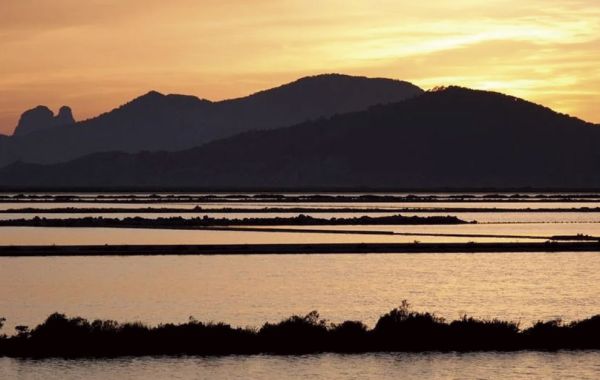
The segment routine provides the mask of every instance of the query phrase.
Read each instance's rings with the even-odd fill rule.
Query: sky
[[[150,90],[194,95],[212,100],[238,97],[289,82],[303,76],[332,72],[406,80],[426,89],[441,85],[456,85],[502,92],[521,97],[596,123],[600,121],[600,0],[523,0],[381,1],[242,0],[1,0],[0,5],[0,133],[11,134],[22,112],[37,105],[47,105],[56,112],[61,105],[71,105],[76,119],[81,120],[110,110]]]

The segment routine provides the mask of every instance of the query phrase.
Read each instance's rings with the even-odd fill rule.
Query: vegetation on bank
[[[54,219],[36,217],[31,219],[0,220],[0,226],[62,227],[138,227],[161,228],[186,228],[220,226],[280,226],[284,225],[303,226],[330,225],[419,225],[442,224],[461,224],[470,223],[453,216],[409,216],[397,215],[373,217],[365,216],[346,218],[317,218],[302,214],[294,217],[248,218],[231,219],[227,218],[215,218],[207,216],[191,218],[174,217],[150,219],[141,217],[113,218],[94,217]]]
[[[534,193],[500,193],[466,194],[457,193],[441,194],[386,194],[374,193],[362,194],[342,193],[338,194],[324,193],[306,193],[302,194],[263,192],[253,193],[210,194],[152,193],[137,193],[125,194],[119,193],[91,194],[22,193],[14,194],[0,194],[0,202],[20,203],[39,202],[76,203],[80,202],[91,203],[163,203],[186,202],[201,203],[224,202],[287,202],[313,202],[342,203],[351,202],[358,203],[367,202],[371,203],[390,202],[548,202],[564,202],[595,201],[600,199],[600,194],[596,191],[587,193],[548,193],[544,194]]]
[[[114,213],[129,213],[133,214],[146,213],[201,213],[205,214],[234,213],[366,213],[467,213],[513,213],[517,212],[540,213],[557,213],[574,212],[593,213],[600,212],[600,207],[552,208],[548,207],[540,208],[511,208],[461,207],[404,207],[400,208],[358,207],[268,207],[256,208],[242,207],[204,208],[199,205],[192,208],[160,207],[143,207],[137,208],[131,207],[127,208],[121,207],[73,207],[39,208],[28,207],[4,209],[0,213],[9,214],[13,213],[32,214],[72,213],[83,214]]]
[[[17,326],[15,336],[0,335],[0,356],[25,357],[88,357],[158,355],[215,355],[268,353],[279,354],[299,354],[325,352],[354,353],[388,351],[488,351],[583,349],[600,349],[600,315],[569,323],[563,323],[559,320],[535,323],[530,328],[520,329],[517,323],[499,320],[482,320],[464,316],[460,319],[449,322],[433,314],[412,311],[405,301],[401,306],[380,317],[373,329],[358,321],[347,321],[338,324],[330,323],[320,318],[316,311],[303,316],[293,316],[278,323],[265,323],[261,328],[240,328],[221,323],[203,323],[192,318],[185,324],[164,324],[152,327],[139,323],[120,323],[109,320],[96,320],[91,322],[82,318],[69,318],[62,314],[52,314],[41,324],[31,330],[25,326]]]
[[[66,256],[141,256],[164,255],[251,255],[255,254],[268,255],[291,254],[372,254],[395,253],[460,253],[523,252],[600,252],[600,241],[547,241],[540,242],[490,242],[440,243],[415,241],[408,243],[323,243],[243,244],[182,244],[110,245],[106,244],[98,245],[32,245],[28,246],[14,245],[0,245],[0,257]],[[260,231],[270,231],[273,229],[265,228]],[[379,234],[389,235],[389,233],[380,232]]]

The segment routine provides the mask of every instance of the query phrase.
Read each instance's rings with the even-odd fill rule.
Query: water
[[[395,243],[430,242],[500,242],[545,241],[551,236],[584,234],[592,236],[600,236],[600,223],[574,223],[565,223],[486,224],[402,226],[393,225],[369,226],[354,225],[334,226],[279,226],[290,230],[309,229],[324,231],[380,231],[397,233],[393,235],[321,233],[269,232],[264,230],[272,227],[252,227],[254,231],[181,230],[127,228],[49,227],[0,227],[0,245],[88,245],[119,244],[271,244],[295,243],[299,244],[310,243]],[[435,236],[435,234],[497,235],[500,237],[483,237],[467,236],[463,237],[445,236]],[[401,235],[403,234],[431,234],[427,235]]]
[[[81,379],[99,380],[110,379],[233,379],[396,379],[512,379],[516,380],[527,379],[597,379],[600,374],[600,352],[572,352],[564,351],[553,353],[525,352],[509,353],[487,353],[373,354],[351,355],[329,354],[298,356],[233,356],[216,358],[186,357],[171,358],[159,357],[125,358],[101,360],[20,360],[0,358],[0,379],[41,379],[48,380]]]
[[[600,201],[547,202],[540,201],[530,202],[495,202],[491,201],[456,202],[443,201],[437,202],[308,202],[206,202],[164,202],[132,203],[103,201],[55,202],[0,202],[0,210],[11,210],[23,208],[43,208],[47,209],[56,208],[82,207],[89,208],[162,208],[192,209],[198,206],[205,209],[224,208],[248,208],[252,209],[261,208],[291,208],[295,207],[312,208],[370,208],[374,209],[381,208],[391,209],[400,208],[417,208],[421,209],[442,208],[496,208],[501,209],[554,208],[565,209],[585,207],[589,208],[600,207]]]
[[[286,255],[214,256],[58,257],[0,258],[0,314],[8,319],[6,328],[9,332],[15,324],[36,325],[51,313],[57,311],[92,319],[97,318],[153,323],[186,321],[190,315],[204,321],[222,321],[241,326],[258,326],[267,321],[275,322],[287,316],[318,310],[324,318],[337,322],[347,319],[362,320],[372,327],[379,316],[408,299],[417,310],[434,312],[448,319],[455,319],[466,313],[477,317],[510,319],[528,326],[532,321],[560,318],[572,321],[600,313],[600,253],[551,253],[444,254]]]
[[[0,315],[8,319],[3,333],[12,333],[16,324],[34,326],[55,310],[68,315],[149,323],[184,322],[191,316],[204,321],[222,321],[241,326],[258,326],[267,321],[274,322],[294,314],[305,314],[315,309],[329,321],[361,320],[373,327],[379,316],[407,299],[417,311],[430,311],[450,320],[466,314],[481,318],[497,318],[519,321],[524,328],[536,320],[561,318],[568,321],[600,314],[600,253],[550,253],[440,254],[422,254],[171,256],[103,257],[0,257]],[[109,378],[150,379],[276,378],[379,379],[395,378],[436,379],[444,378],[591,379],[600,378],[600,352],[562,352],[388,354],[283,356],[179,357],[150,357],[103,360],[23,360],[0,358],[0,379],[102,379]],[[190,209],[199,205],[204,208],[322,207],[418,208],[451,207],[522,208],[523,212],[491,213],[442,213],[480,222],[473,225],[430,226],[317,226],[321,229],[388,231],[399,233],[450,233],[541,236],[585,234],[600,236],[600,213],[553,212],[545,213],[526,212],[525,208],[599,207],[599,202],[471,202],[319,203],[247,202],[114,204],[107,200],[102,203],[0,203],[0,209],[31,207],[116,207],[123,208],[164,207]],[[0,227],[0,244],[186,244],[285,243],[479,241],[536,241],[527,239],[386,235],[361,235],[322,233],[156,230],[145,229]],[[182,213],[86,214],[41,214],[45,217],[79,217],[88,215],[162,217],[174,216],[193,217],[201,214]],[[210,214],[219,218],[269,217],[275,214]],[[314,217],[347,217],[364,215],[359,213],[313,213]],[[0,214],[1,219],[32,217],[36,214]],[[278,216],[292,216],[298,213],[282,213]],[[440,215],[420,212],[414,215]]]
[[[416,213],[402,212],[403,215],[431,216],[452,215],[466,221],[475,221],[479,224],[458,225],[400,226],[336,226],[290,227],[294,229],[305,228],[324,230],[351,230],[395,232],[399,235],[344,235],[328,233],[305,233],[241,231],[203,231],[90,228],[28,228],[0,227],[0,245],[50,245],[54,244],[79,245],[114,244],[237,244],[292,243],[334,243],[415,242],[484,242],[533,241],[527,238],[509,237],[476,237],[422,236],[400,235],[404,233],[415,234],[447,234],[537,236],[542,242],[551,236],[583,234],[600,237],[600,212],[527,212],[527,208],[599,207],[599,202],[490,202],[356,203],[314,203],[250,202],[244,203],[222,202],[201,204],[202,208],[216,208],[229,207],[253,209],[266,207],[367,208],[397,208],[412,207],[425,209],[446,207],[493,208],[520,208],[523,212],[420,212]],[[198,203],[156,203],[134,204],[94,203],[79,202],[73,203],[38,202],[34,203],[0,203],[0,209],[12,209],[24,207],[44,208],[63,207],[112,207],[127,208],[164,207],[190,209],[196,207]],[[208,214],[202,212],[194,213],[160,213],[144,212],[122,213],[70,213],[38,214],[46,218],[77,218],[89,216],[119,218],[138,216],[146,218],[171,217],[200,217]],[[279,217],[294,217],[299,213],[208,213],[212,217],[220,218]],[[379,216],[395,214],[371,212],[367,213],[310,213],[304,213],[319,218],[350,218],[364,215]],[[0,220],[7,219],[32,218],[39,215],[31,213],[0,213]]]
[[[240,219],[247,218],[272,218],[277,217],[288,218],[295,217],[301,214],[323,219],[336,218],[354,218],[364,216],[375,217],[397,215],[426,217],[431,216],[442,216],[451,215],[465,221],[475,221],[479,223],[600,223],[600,212],[367,212],[305,212],[301,213],[295,212],[271,212],[267,213],[251,212],[237,213],[199,212],[171,213],[141,212],[119,213],[96,212],[90,213],[0,213],[0,220],[21,219],[32,219],[37,216],[49,219],[62,219],[92,217],[115,218],[140,217],[148,219],[179,217],[188,219],[206,216],[214,218]]]

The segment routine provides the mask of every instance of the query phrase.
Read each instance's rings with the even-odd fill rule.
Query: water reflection
[[[7,332],[17,324],[33,325],[39,323],[52,312],[59,311],[88,318],[116,319],[123,321],[140,320],[153,323],[164,322],[184,322],[191,314],[201,320],[225,321],[238,325],[259,325],[295,314],[303,314],[316,309],[325,317],[335,322],[347,319],[362,320],[371,326],[380,315],[407,299],[419,310],[435,312],[449,319],[454,319],[465,313],[484,318],[498,318],[520,321],[525,325],[539,319],[563,318],[568,321],[600,314],[600,253],[523,253],[485,254],[422,254],[308,255],[92,257],[0,258],[0,311],[7,319]]]
[[[504,353],[483,353],[377,354],[347,355],[327,354],[298,356],[271,356],[265,355],[222,357],[218,358],[184,357],[177,358],[157,357],[128,358],[97,360],[20,360],[0,358],[0,377],[7,379],[19,378],[28,379],[88,379],[93,380],[108,379],[209,379],[232,378],[257,379],[399,379],[493,379],[547,379],[552,378],[597,379],[600,368],[600,352],[573,352],[563,351],[550,353],[532,352]]]

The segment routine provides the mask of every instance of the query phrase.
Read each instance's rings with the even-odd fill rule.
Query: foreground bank
[[[411,311],[407,302],[403,302],[401,306],[380,317],[372,330],[360,321],[348,321],[338,324],[332,324],[320,318],[316,311],[304,316],[293,316],[276,324],[266,323],[259,329],[234,327],[223,323],[202,323],[190,317],[189,322],[181,324],[167,324],[151,327],[138,323],[120,323],[109,320],[97,320],[90,322],[82,318],[69,318],[62,314],[54,313],[43,323],[31,330],[25,326],[17,326],[17,334],[13,336],[0,335],[0,355],[16,357],[77,357],[167,355],[218,355],[272,353],[279,354],[298,354],[328,352],[459,351],[491,351],[582,349],[600,349],[600,315],[566,324],[558,320],[537,323],[526,329],[520,329],[518,323],[499,320],[482,320],[464,316],[458,320],[448,322],[434,314]]]
[[[582,241],[510,242],[477,243],[473,242],[461,243],[327,243],[303,244],[218,244],[196,245],[43,245],[21,246],[0,246],[0,257],[55,256],[110,256],[115,255],[138,256],[165,255],[209,255],[260,254],[333,254],[396,253],[438,253],[515,252],[595,252],[600,251],[600,241]]]

